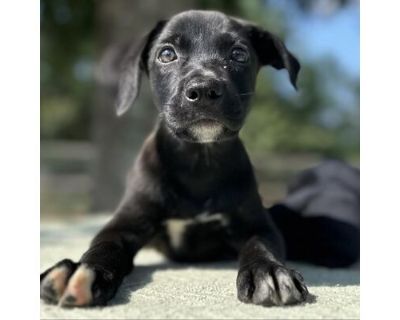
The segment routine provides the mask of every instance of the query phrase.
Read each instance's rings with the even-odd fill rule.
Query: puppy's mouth
[[[174,134],[179,138],[189,142],[202,143],[210,143],[227,140],[237,135],[238,130],[233,130],[229,128],[222,122],[214,119],[203,119],[195,121],[188,124],[183,127],[177,128],[171,128]]]

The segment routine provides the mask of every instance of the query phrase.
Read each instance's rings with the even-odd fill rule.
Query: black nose
[[[222,82],[217,80],[212,80],[191,82],[187,87],[184,94],[186,99],[191,102],[210,101],[218,100],[223,96],[224,86]]]

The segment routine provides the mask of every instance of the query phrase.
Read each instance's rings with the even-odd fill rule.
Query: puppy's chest
[[[221,213],[214,213],[204,212],[193,217],[189,218],[174,217],[166,220],[163,225],[165,234],[172,248],[177,249],[181,248],[185,243],[189,242],[206,241],[216,237],[220,238],[229,233],[230,219],[227,214]]]

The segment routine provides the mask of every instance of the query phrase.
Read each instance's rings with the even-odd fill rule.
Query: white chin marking
[[[223,131],[223,127],[222,125],[217,123],[207,124],[202,123],[200,124],[195,124],[189,128],[191,134],[199,141],[197,142],[206,143],[214,142],[222,132]]]

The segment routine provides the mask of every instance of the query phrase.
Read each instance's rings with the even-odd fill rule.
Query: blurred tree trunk
[[[109,211],[114,209],[122,195],[125,183],[126,174],[146,136],[152,128],[156,117],[156,110],[151,101],[147,80],[143,79],[141,93],[133,109],[120,118],[115,117],[114,102],[116,91],[116,79],[103,83],[98,82],[94,99],[92,136],[97,154],[93,171],[92,201],[91,208],[93,212]],[[100,56],[115,43],[127,42],[132,39],[139,40],[159,19],[166,18],[175,13],[193,7],[194,0],[159,1],[155,0],[135,1],[127,0],[102,0],[96,2],[96,21],[98,33],[98,51]]]

